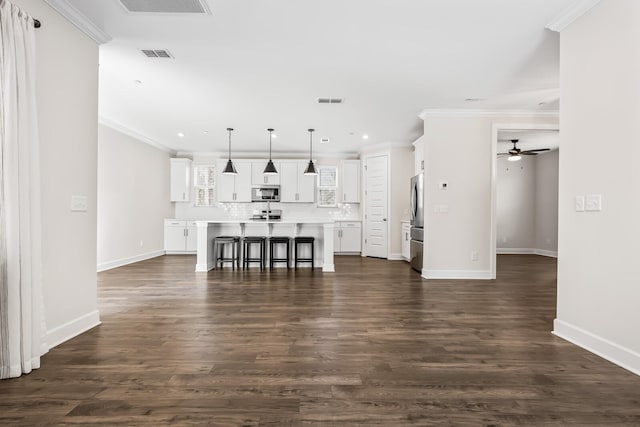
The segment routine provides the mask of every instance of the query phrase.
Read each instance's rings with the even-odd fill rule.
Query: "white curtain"
[[[40,356],[48,350],[44,340],[44,319],[42,294],[40,196],[38,136],[35,94],[35,32],[33,19],[7,0],[0,0],[0,336],[0,379],[20,376],[40,367]]]

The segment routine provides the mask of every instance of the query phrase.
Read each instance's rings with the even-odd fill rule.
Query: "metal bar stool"
[[[273,269],[275,262],[286,262],[287,268],[288,270],[290,267],[290,239],[287,237],[270,237],[269,240],[270,258],[269,262],[270,266],[270,269]],[[275,258],[275,249],[277,244],[286,244],[286,258]]]
[[[266,237],[260,236],[248,236],[243,238],[243,268],[248,268],[250,262],[259,262],[261,270],[265,267],[266,255]],[[251,244],[259,244],[259,257],[251,257]]]
[[[233,268],[237,267],[240,268],[240,236],[217,236],[214,240],[214,252],[215,268],[218,269],[218,263],[220,263],[220,267],[223,267],[224,262],[231,262]],[[225,246],[231,243],[232,249],[232,257],[225,256]]]
[[[299,236],[294,238],[294,266],[296,270],[299,262],[310,262],[312,270],[314,267],[314,256],[315,254],[314,249],[315,243],[315,239],[316,238],[312,237]],[[311,244],[311,258],[303,258],[299,257],[298,252],[299,245],[303,245],[304,244]]]

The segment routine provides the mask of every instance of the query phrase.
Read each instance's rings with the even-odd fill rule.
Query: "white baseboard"
[[[634,351],[561,320],[555,318],[553,334],[580,347],[605,359],[637,375],[640,375],[640,353]]]
[[[97,272],[100,272],[119,267],[133,263],[161,256],[165,254],[165,250],[158,250],[149,252],[129,257],[103,263],[97,265]]]
[[[501,254],[520,255],[538,255],[557,258],[557,251],[551,251],[539,249],[523,248],[496,248],[496,254],[501,255]]]
[[[80,317],[57,327],[51,330],[47,331],[46,342],[49,348],[52,348],[81,334],[92,328],[101,324],[98,310],[95,310]]]
[[[445,279],[458,280],[456,279],[465,280],[491,280],[491,272],[487,270],[485,271],[459,270],[432,270],[422,269],[422,277],[426,279]]]
[[[387,259],[390,260],[405,260],[401,253],[390,253]]]
[[[550,257],[554,258],[558,258],[558,252],[556,251],[551,251],[538,249],[534,249],[534,254],[542,256]]]

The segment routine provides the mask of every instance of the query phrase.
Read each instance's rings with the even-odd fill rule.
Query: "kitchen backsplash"
[[[267,208],[267,203],[258,202],[260,203],[216,203],[211,207],[195,207],[190,203],[175,203],[175,219],[188,220],[220,220],[247,219],[251,217],[253,210]],[[292,203],[271,203],[271,209],[282,209],[282,220],[314,219],[312,220],[336,220],[357,221],[361,220],[360,209],[360,204],[340,204],[334,208],[319,208],[314,204]]]

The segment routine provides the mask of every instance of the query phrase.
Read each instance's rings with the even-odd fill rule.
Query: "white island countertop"
[[[197,228],[197,249],[196,272],[207,272],[214,268],[216,264],[213,253],[213,243],[217,235],[234,235],[243,236],[251,230],[252,235],[257,226],[262,226],[259,233],[265,237],[278,236],[287,236],[292,238],[298,236],[307,236],[314,237],[317,248],[315,256],[316,265],[322,266],[322,272],[334,272],[334,227],[336,220],[316,220],[297,218],[299,219],[269,220],[235,219],[213,220],[203,220],[195,221]]]

